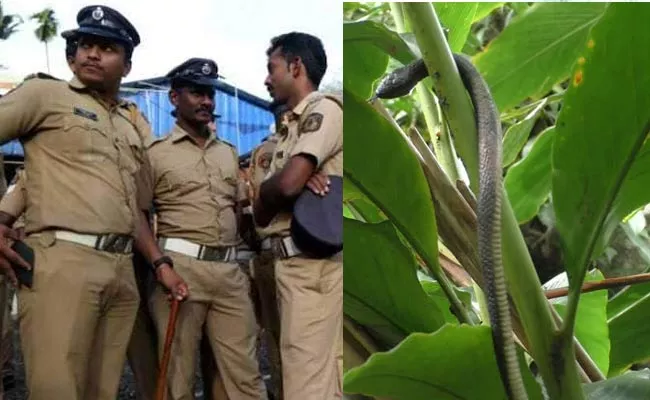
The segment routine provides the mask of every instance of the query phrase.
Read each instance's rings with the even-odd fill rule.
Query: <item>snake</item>
[[[528,398],[523,382],[518,360],[512,329],[512,323],[502,260],[501,243],[502,161],[502,134],[500,120],[496,105],[486,82],[467,56],[456,53],[451,53],[463,84],[469,95],[473,106],[478,136],[479,170],[479,189],[477,213],[478,231],[478,256],[485,283],[485,291],[494,351],[502,382],[509,400],[524,400]],[[424,62],[421,58],[391,72],[382,79],[375,92],[375,98],[391,99],[408,95],[418,82],[430,75]],[[439,78],[437,72],[434,77]]]

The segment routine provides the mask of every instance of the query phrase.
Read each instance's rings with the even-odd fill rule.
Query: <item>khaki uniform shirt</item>
[[[235,208],[236,202],[247,199],[245,183],[239,179],[239,167],[238,158],[235,148],[228,144],[212,137],[207,141],[204,148],[199,147],[189,134],[177,124],[170,134],[164,138],[152,142],[147,150],[152,169],[154,186],[154,205],[157,216],[157,231],[159,236],[166,237],[180,238],[207,246],[232,246],[241,243],[238,234]]]
[[[14,179],[9,186],[5,195],[0,202],[0,212],[3,212],[17,218],[23,214],[26,206],[26,196],[24,182],[24,168],[16,171]]]
[[[252,151],[250,159],[249,176],[253,190],[253,201],[259,197],[259,187],[266,177],[270,169],[274,151],[279,139],[278,134],[272,134],[266,141],[262,143]]]
[[[19,138],[25,150],[25,188],[27,193],[25,214],[26,232],[31,233],[50,228],[64,229],[82,233],[99,234],[107,233],[134,234],[141,207],[152,195],[141,190],[145,187],[142,165],[146,163],[143,142],[136,125],[131,122],[128,102],[109,107],[74,77],[70,82],[36,78],[28,81],[0,99],[0,144]]]
[[[26,196],[24,184],[24,169],[20,169],[16,171],[14,179],[9,186],[5,195],[0,202],[0,211],[10,215],[17,219],[13,226],[15,228],[24,228],[24,212],[26,205]]]
[[[279,139],[279,134],[272,134],[268,139],[253,150],[250,160],[249,174],[252,191],[252,198],[250,202],[252,205],[259,196],[259,188],[269,173],[275,148]],[[264,228],[257,226],[255,228],[259,237],[264,237],[268,235],[268,227]]]
[[[343,111],[338,103],[321,92],[316,91],[311,93],[300,102],[292,111],[285,123],[286,129],[281,129],[280,138],[275,149],[267,178],[279,172],[292,156],[303,154],[311,155],[317,160],[316,170],[321,171],[328,175],[343,176]],[[282,212],[275,216],[267,228],[262,231],[264,237],[272,235],[289,235],[291,213]]]

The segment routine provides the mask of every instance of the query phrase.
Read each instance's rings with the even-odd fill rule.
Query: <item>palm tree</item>
[[[39,25],[34,32],[39,41],[45,43],[47,66],[48,73],[50,74],[48,42],[52,40],[56,35],[58,31],[59,24],[58,20],[54,16],[54,10],[50,8],[47,8],[42,11],[34,14],[29,18],[37,21]]]
[[[10,15],[12,14],[5,15],[3,11],[2,5],[2,1],[0,0],[0,40],[5,40],[9,38],[13,34],[17,31],[18,26],[24,22],[21,17],[17,15]]]

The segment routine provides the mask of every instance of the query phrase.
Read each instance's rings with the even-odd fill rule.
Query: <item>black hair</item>
[[[77,43],[78,43],[76,39],[67,39],[66,42],[66,46],[65,51],[66,59],[73,58],[74,60],[76,53],[77,47]]]
[[[300,32],[291,32],[271,38],[271,45],[267,51],[267,56],[270,56],[277,48],[288,63],[292,61],[295,57],[300,57],[306,69],[308,78],[317,89],[327,69],[327,57],[322,43],[320,39],[312,35]]]
[[[133,53],[134,49],[133,46],[129,45],[123,44],[125,52],[125,60],[126,62],[131,63]]]

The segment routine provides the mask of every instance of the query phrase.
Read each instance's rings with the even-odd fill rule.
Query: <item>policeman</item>
[[[175,270],[187,281],[191,294],[187,302],[180,307],[169,367],[168,384],[170,399],[192,398],[196,361],[196,354],[204,325],[229,399],[262,399],[266,396],[257,361],[255,345],[258,330],[249,293],[249,280],[238,264],[237,247],[240,242],[237,225],[238,209],[237,203],[246,196],[238,176],[238,158],[235,148],[211,134],[208,125],[212,118],[217,72],[216,62],[206,59],[192,58],[170,71],[167,77],[171,80],[170,99],[175,108],[176,125],[168,135],[151,143],[147,150],[152,166],[152,180],[155,184],[154,197],[160,246],[173,257]],[[157,326],[161,355],[169,316],[169,308],[161,290],[155,290],[151,298],[151,311]]]
[[[9,385],[13,385],[13,365],[12,361],[14,348],[13,343],[13,323],[10,314],[11,314],[12,300],[15,292],[13,287],[9,287],[0,299],[0,309],[4,316],[2,326],[2,337],[0,347],[0,358],[3,376],[0,392],[2,395]],[[18,214],[7,214],[0,211],[0,223],[4,224],[8,224],[4,218],[15,218],[22,214],[25,206],[22,195],[15,196],[21,194],[22,190],[13,193],[9,204],[10,210],[14,210]],[[71,40],[66,40],[66,47],[65,52],[66,58],[69,64],[73,62],[76,49],[76,43]],[[21,168],[16,172],[11,186],[7,189],[6,194],[9,195],[13,189],[22,187],[22,181],[19,179],[24,170]],[[14,223],[14,228],[18,230],[20,234],[24,233],[24,219],[22,218]],[[41,73],[36,73],[26,76],[25,80],[44,75]],[[6,284],[6,281],[2,275],[0,285]],[[2,203],[6,203],[8,197],[2,196]],[[4,183],[4,174],[0,180]]]
[[[158,373],[157,338],[153,322],[148,310],[147,301],[152,285],[155,285],[155,278],[149,269],[147,261],[139,251],[134,251],[133,261],[136,280],[141,301],[139,306],[130,340],[127,349],[127,358],[132,371],[139,400],[153,400],[155,393],[156,378]],[[131,122],[137,130],[142,140],[147,142],[151,139],[153,134],[148,123],[135,104],[125,102],[125,106],[128,110]],[[78,38],[73,31],[66,31],[61,34],[66,40],[65,54],[69,66],[73,70]]]
[[[275,147],[268,177],[259,188],[259,196],[254,205],[254,215],[257,226],[264,227],[260,268],[274,268],[281,323],[281,350],[284,400],[342,398],[340,365],[341,353],[343,268],[342,263],[342,251],[326,256],[314,256],[312,252],[297,246],[291,235],[293,213],[292,206],[297,197],[307,188],[322,197],[329,196],[329,176],[342,176],[343,160],[342,108],[340,102],[317,91],[327,65],[325,52],[321,40],[308,34],[293,32],[273,38],[268,52],[268,74],[265,83],[274,101],[285,104],[291,111],[285,124],[286,128]],[[311,218],[322,218],[321,214]]]
[[[252,183],[253,181],[253,199],[260,197],[254,191],[255,188],[259,186],[269,172],[274,150],[280,136],[280,132],[285,126],[282,122],[283,118],[287,115],[287,110],[285,104],[278,104],[272,103],[271,109],[275,117],[275,121],[273,132],[263,140],[261,144],[254,149],[251,153],[251,158],[249,169],[249,176]]]
[[[204,400],[227,400],[228,398],[224,384],[213,356],[213,350],[210,344],[210,340],[207,334],[206,326],[204,324],[204,329],[199,348],[201,373],[203,384],[203,396]],[[216,120],[219,116],[214,113],[208,126],[211,136],[218,137]],[[238,252],[238,259],[240,259],[240,253]]]
[[[34,251],[33,288],[20,287],[18,294],[20,329],[28,388],[31,399],[115,399],[126,351],[139,303],[139,298],[132,266],[132,250],[134,243],[157,269],[157,279],[181,301],[188,295],[187,287],[158,248],[142,212],[150,202],[151,194],[147,162],[141,137],[129,118],[128,105],[117,98],[121,79],[130,72],[132,51],[140,42],[138,33],[128,20],[118,12],[105,6],[92,6],[81,9],[77,16],[79,28],[66,33],[78,43],[72,66],[75,76],[69,83],[40,76],[29,80],[0,100],[0,145],[17,138],[21,140],[25,151],[26,242]],[[7,226],[0,226],[0,267],[13,283],[17,281],[9,262],[25,268],[32,268],[10,248],[10,239],[16,239],[16,233]]]
[[[14,350],[13,341],[13,320],[11,317],[12,301],[14,294],[14,289],[5,278],[4,276],[0,276],[0,319],[1,323],[0,352],[0,369],[2,372],[2,378],[0,381],[0,400],[4,397],[5,391],[9,390],[15,386],[14,374],[13,355]],[[4,203],[14,186],[13,181],[2,197],[0,204]],[[2,221],[2,213],[0,213],[0,221]],[[21,172],[20,170],[16,174],[17,177]]]
[[[280,323],[277,304],[275,276],[273,268],[265,268],[260,266],[263,257],[259,252],[251,263],[250,269],[255,289],[254,296],[258,310],[258,315],[262,328],[262,339],[266,346],[268,360],[270,364],[271,389],[274,399],[282,399],[282,372],[279,348],[280,332]],[[269,106],[275,117],[275,122],[272,126],[270,135],[261,142],[251,153],[248,174],[250,185],[250,204],[253,204],[258,195],[258,189],[264,179],[269,172],[273,155],[280,133],[285,131],[282,121],[289,111],[285,105],[274,102]],[[256,230],[250,234],[255,239],[248,239],[258,241],[260,236],[264,236],[265,228],[257,227],[251,227]],[[259,248],[259,242],[252,247]]]

